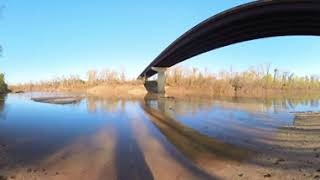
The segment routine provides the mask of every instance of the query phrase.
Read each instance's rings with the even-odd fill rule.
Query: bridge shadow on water
[[[219,124],[219,122],[210,122],[210,119],[204,119],[196,123],[214,123],[209,126],[217,129],[223,129],[225,137],[241,143],[229,143],[209,135],[198,129],[188,126],[172,116],[168,112],[172,107],[167,105],[171,100],[167,98],[159,98],[147,97],[142,101],[135,101],[131,106],[129,101],[103,100],[87,97],[88,112],[96,115],[101,108],[113,115],[103,116],[107,120],[102,124],[98,124],[99,128],[91,133],[84,134],[84,140],[77,135],[69,137],[40,137],[32,141],[14,145],[9,145],[6,153],[7,159],[11,159],[11,164],[2,164],[0,171],[0,176],[4,168],[13,171],[20,168],[33,167],[40,169],[48,164],[67,168],[59,172],[66,172],[79,164],[83,167],[93,171],[98,168],[102,169],[97,172],[101,175],[97,178],[90,177],[86,179],[104,179],[108,177],[121,180],[132,179],[154,179],[168,177],[175,179],[206,179],[237,178],[242,170],[253,171],[259,168],[274,168],[285,171],[296,171],[315,168],[320,162],[312,160],[320,156],[319,138],[320,132],[319,117],[307,122],[302,118],[296,118],[294,128],[284,127],[271,131],[272,124],[266,124],[266,128],[252,126],[248,127],[240,122],[234,120],[234,124]],[[211,110],[202,103],[200,109]],[[315,142],[311,145],[305,145],[305,140]],[[64,166],[69,158],[70,166]],[[50,163],[42,165],[48,158]],[[244,165],[247,169],[238,169]],[[195,111],[197,105],[192,105]],[[256,158],[262,155],[265,158]],[[284,154],[283,149],[288,149]]]
[[[312,174],[316,172],[315,166],[320,164],[319,156],[320,144],[318,138],[320,135],[320,127],[319,116],[311,117],[307,119],[296,117],[294,122],[293,127],[278,127],[271,124],[265,124],[265,128],[257,127],[245,127],[246,125],[235,121],[235,125],[229,124],[214,124],[219,130],[219,126],[225,130],[225,136],[230,138],[235,142],[242,142],[234,145],[220,141],[197,131],[172,118],[168,113],[172,107],[168,106],[170,99],[162,97],[151,97],[145,99],[145,103],[141,107],[149,114],[150,118],[153,123],[175,147],[199,167],[207,172],[215,172],[219,171],[219,164],[229,164],[235,162],[252,166],[253,164],[256,168],[275,169],[281,169],[284,171],[291,171],[302,172],[308,170]]]
[[[142,143],[147,142],[158,143],[160,148],[167,152],[168,157],[156,157],[164,160],[165,164],[169,165],[172,161],[178,168],[183,167],[177,172],[171,168],[169,177],[175,177],[172,179],[182,179],[178,177],[185,171],[198,179],[217,179],[217,178],[204,172],[199,168],[180,155],[179,151],[173,150],[169,143],[164,139],[158,137],[162,135],[150,122],[148,118],[141,109],[139,110],[139,102],[135,106],[139,111],[130,112],[132,110],[126,105],[126,101],[106,100],[98,99],[87,97],[87,109],[89,113],[95,115],[101,110],[105,111],[109,114],[103,124],[99,124],[99,128],[80,134],[65,134],[62,128],[59,134],[54,129],[53,136],[44,135],[39,137],[39,132],[31,131],[25,141],[19,134],[15,137],[8,136],[8,140],[0,139],[0,144],[6,144],[6,147],[0,149],[6,152],[0,152],[1,167],[0,175],[14,175],[17,179],[22,178],[26,178],[43,177],[49,176],[54,179],[67,179],[68,175],[73,174],[84,179],[116,179],[122,180],[133,179],[143,179],[150,180],[163,177],[169,168],[162,165],[154,167],[156,161],[151,162],[146,160],[146,150],[142,148]],[[139,133],[139,127],[134,128],[134,123],[139,123],[143,126],[146,126],[144,131],[149,131],[149,127],[154,128],[150,132],[153,138],[137,137],[137,133]],[[157,154],[157,150],[147,157],[152,160]],[[10,117],[7,119],[2,119],[10,124]],[[1,158],[3,154],[7,157],[5,159]],[[99,175],[95,178],[94,172]],[[53,114],[53,119],[58,118]],[[17,141],[12,140],[17,137]],[[184,175],[187,179],[189,175]],[[55,105],[54,107],[63,108]],[[37,118],[36,115],[31,117]],[[4,130],[2,133],[7,134]],[[157,171],[156,176],[153,174]],[[135,114],[135,118],[131,116]],[[27,117],[24,121],[28,121]],[[105,156],[101,156],[104,152]],[[13,133],[20,133],[15,131]],[[31,128],[34,128],[32,124]]]
[[[153,175],[146,162],[143,153],[140,148],[130,127],[132,122],[127,118],[118,119],[119,123],[117,123],[117,136],[116,151],[115,149],[116,155],[116,163],[117,179],[122,180],[132,179],[135,180],[143,179],[150,180],[154,179]]]
[[[146,150],[142,148],[143,142],[147,142],[151,140],[143,137],[139,138],[136,131],[141,131],[140,129],[142,124],[148,124],[150,120],[149,117],[138,114],[139,117],[129,117],[124,110],[123,113],[127,115],[121,117],[116,125],[117,138],[116,147],[116,159],[115,159],[117,175],[117,179],[121,180],[125,180],[129,179],[136,180],[144,179],[149,180],[155,179],[149,164],[146,160],[145,152]],[[179,150],[172,149],[165,139],[159,137],[159,133],[155,130],[159,127],[155,126],[150,126],[151,124],[146,128],[150,130],[147,136],[152,136],[152,138],[161,143],[169,154],[171,158],[190,173],[193,177],[197,177],[197,179],[208,179],[206,180],[220,179],[213,175],[208,174],[200,168],[196,166],[191,162],[183,156],[182,157]],[[175,179],[180,179],[178,171]],[[155,152],[150,156],[159,156]],[[165,171],[166,167],[161,167],[164,169],[163,173],[169,173]],[[142,120],[144,123],[140,124]],[[142,103],[141,106],[145,107]],[[166,157],[162,157],[165,159]]]

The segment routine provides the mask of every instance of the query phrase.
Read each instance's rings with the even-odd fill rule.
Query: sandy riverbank
[[[86,91],[87,94],[101,97],[108,98],[116,98],[135,99],[142,99],[147,93],[143,85],[101,85],[94,87],[87,90]]]
[[[72,104],[79,103],[81,100],[82,99],[81,96],[58,96],[54,97],[46,97],[30,98],[34,101],[37,102],[53,104],[58,104],[62,105],[67,104]]]
[[[275,134],[268,138],[258,139],[258,143],[254,144],[258,151],[257,155],[245,161],[240,165],[231,169],[229,172],[235,172],[238,176],[239,179],[260,179],[264,178],[271,179],[293,179],[297,180],[312,179],[320,179],[320,113],[297,113],[295,116],[294,126],[279,128]]]

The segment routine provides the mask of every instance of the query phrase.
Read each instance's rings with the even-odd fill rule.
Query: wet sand
[[[148,121],[144,115],[139,113],[134,113],[132,117],[128,117],[120,123],[110,123],[96,133],[92,135],[79,138],[72,143],[63,146],[44,158],[34,157],[33,161],[28,163],[12,161],[9,159],[0,159],[5,164],[0,170],[0,175],[8,179],[35,180],[66,180],[75,179],[80,180],[127,179],[187,179],[216,179],[205,173],[200,169],[193,165],[193,163],[185,157],[176,149],[172,148],[170,144],[164,137],[159,138],[159,134],[154,134],[143,121]],[[4,157],[10,157],[7,153],[3,152]],[[23,155],[28,157],[28,151]],[[25,146],[32,146],[32,144],[25,144]],[[30,147],[34,149],[37,147]]]
[[[260,139],[256,145],[258,150],[257,154],[241,163],[240,166],[232,167],[222,176],[227,179],[237,177],[229,174],[238,174],[238,179],[288,179],[292,180],[315,179],[320,179],[320,114],[316,113],[299,113],[295,115],[295,122],[293,127],[285,127],[278,130],[274,135],[269,138]]]
[[[60,97],[56,96],[57,97],[43,97],[31,98],[33,101],[38,102],[52,104],[58,104],[62,105],[67,104],[72,104],[80,102],[82,98],[80,97],[74,97],[64,96]]]
[[[111,129],[106,129],[93,136],[80,138],[73,143],[63,148],[43,159],[38,159],[34,162],[25,164],[23,163],[17,163],[7,162],[7,166],[1,169],[2,176],[9,179],[34,180],[59,180],[82,179],[86,180],[95,179],[102,179],[107,176],[111,179],[116,179],[115,169],[113,165],[114,159],[114,135]],[[109,138],[109,142],[105,140]]]

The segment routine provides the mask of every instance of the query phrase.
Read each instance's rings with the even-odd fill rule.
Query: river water
[[[115,100],[92,97],[86,97],[78,104],[58,105],[41,103],[30,100],[31,97],[54,95],[43,93],[25,93],[23,94],[10,94],[0,100],[0,173],[8,177],[24,179],[147,179],[212,179],[219,178],[217,172],[234,163],[238,163],[266,146],[263,140],[273,135],[279,128],[295,126],[294,112],[303,111],[319,111],[320,97],[306,97],[263,99],[241,98],[222,98],[210,100],[190,99],[179,100],[171,98],[136,100]]]

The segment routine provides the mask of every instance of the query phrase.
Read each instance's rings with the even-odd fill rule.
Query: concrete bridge
[[[168,47],[140,74],[139,78],[145,79],[145,86],[148,91],[154,93],[165,93],[165,72],[167,68],[175,65],[185,60],[206,52],[233,44],[256,39],[269,37],[295,35],[320,35],[320,0],[259,0],[236,7],[218,14],[200,23],[177,39]],[[158,81],[149,81],[146,79],[158,73]]]

